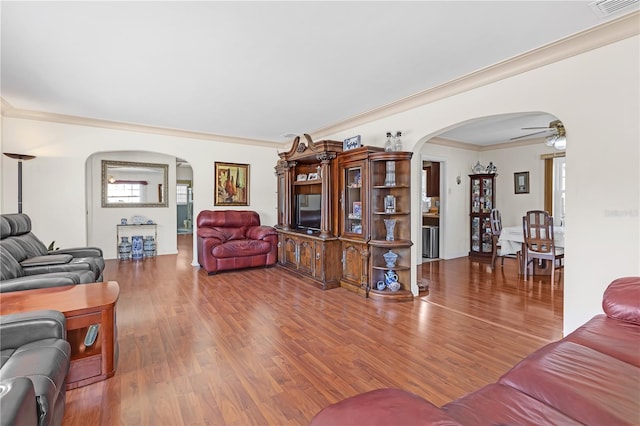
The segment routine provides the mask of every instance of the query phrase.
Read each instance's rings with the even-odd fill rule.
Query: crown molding
[[[256,139],[252,139],[229,136],[200,132],[144,125],[89,118],[69,115],[35,111],[19,109],[15,108],[3,98],[0,97],[2,106],[2,116],[6,117],[50,122],[83,126],[104,128],[121,131],[127,131],[176,137],[179,137],[229,143],[276,148],[281,147],[280,143]]]
[[[315,139],[324,138],[330,135],[418,107],[489,84],[587,52],[640,34],[640,10],[541,47],[479,70],[430,89],[418,93],[358,115],[351,118],[317,130],[309,134]]]
[[[545,142],[545,138],[535,138],[519,141],[507,142],[488,145],[478,145],[461,142],[436,136],[427,140],[427,144],[432,144],[467,150],[479,152],[488,151],[499,149],[504,149],[541,144]]]

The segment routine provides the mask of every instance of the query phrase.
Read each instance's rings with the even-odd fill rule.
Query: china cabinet
[[[339,240],[341,241],[342,259],[342,274],[340,282],[341,286],[355,292],[366,295],[369,287],[369,249],[368,244],[370,237],[370,196],[369,157],[372,153],[383,152],[382,148],[367,146],[343,152],[338,156],[339,168],[340,209]]]
[[[490,213],[495,205],[495,182],[496,174],[473,174],[468,176],[470,177],[470,249],[469,256],[474,259],[487,261],[491,260],[493,250],[490,217]]]

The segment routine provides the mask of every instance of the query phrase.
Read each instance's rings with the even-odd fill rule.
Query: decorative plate
[[[138,215],[134,216],[133,215],[131,222],[135,225],[140,225],[145,223],[146,222],[146,218],[142,216]]]
[[[479,161],[478,161],[474,167],[473,165],[472,172],[475,174],[479,174],[484,172],[485,168],[485,167],[481,165]]]

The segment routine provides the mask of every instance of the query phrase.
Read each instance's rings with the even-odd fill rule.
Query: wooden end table
[[[119,295],[119,286],[116,281],[105,282],[19,291],[0,294],[0,310],[2,315],[48,309],[62,312],[66,318],[67,340],[71,346],[71,364],[67,379],[67,389],[72,389],[107,379],[115,374],[117,355],[116,327],[115,308]],[[98,324],[98,334],[94,344],[88,347],[83,343],[88,329],[91,324]]]

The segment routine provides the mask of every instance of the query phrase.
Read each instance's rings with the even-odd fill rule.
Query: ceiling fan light
[[[551,135],[546,138],[545,145],[550,147],[554,146],[558,137],[558,135]]]
[[[566,148],[566,137],[564,136],[559,136],[556,140],[554,145],[556,149],[563,150]]]

